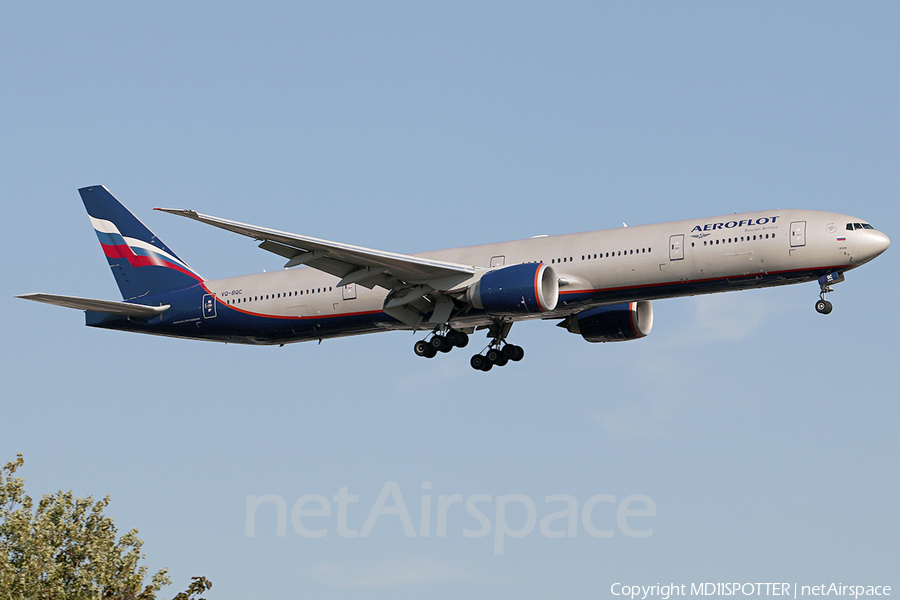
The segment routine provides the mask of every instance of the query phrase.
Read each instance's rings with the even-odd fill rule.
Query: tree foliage
[[[92,497],[76,498],[71,491],[45,495],[37,504],[24,492],[24,480],[14,474],[25,463],[20,453],[16,460],[8,462],[0,471],[0,598],[6,600],[155,600],[160,589],[171,582],[165,568],[154,574],[146,586],[147,567],[138,563],[145,557],[141,554],[142,541],[137,537],[138,529],[132,529],[119,538],[111,518],[102,513],[109,503],[109,496],[95,502]],[[191,600],[212,586],[204,577],[195,577],[187,590],[177,595],[175,600]]]

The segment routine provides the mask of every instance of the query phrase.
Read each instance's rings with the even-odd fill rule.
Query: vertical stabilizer
[[[130,300],[161,292],[187,288],[204,280],[183,261],[124,206],[103,185],[79,189],[80,194],[100,243],[124,299]]]

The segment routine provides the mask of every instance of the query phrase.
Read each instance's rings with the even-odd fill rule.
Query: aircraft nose
[[[872,237],[873,257],[878,256],[890,247],[890,239],[883,233],[879,231],[875,231]]]

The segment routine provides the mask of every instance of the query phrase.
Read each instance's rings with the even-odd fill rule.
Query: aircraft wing
[[[471,278],[479,270],[472,266],[377,250],[254,226],[198,213],[194,210],[157,208],[156,210],[192,219],[262,241],[259,247],[287,258],[286,268],[303,264],[341,278],[338,286],[356,283],[370,289],[377,285],[389,290],[421,285],[440,291],[446,291]]]
[[[168,309],[171,305],[154,306],[140,305],[126,302],[114,301],[40,293],[30,293],[17,296],[19,298],[41,302],[76,309],[124,316],[141,317],[150,317],[160,314]]]

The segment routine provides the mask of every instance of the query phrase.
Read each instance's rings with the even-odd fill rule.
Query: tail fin
[[[122,295],[126,301],[160,292],[186,288],[204,280],[197,274],[126,208],[103,186],[81,188],[79,192]]]

